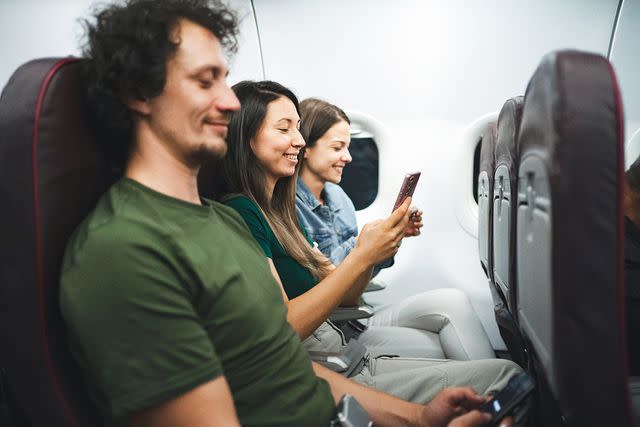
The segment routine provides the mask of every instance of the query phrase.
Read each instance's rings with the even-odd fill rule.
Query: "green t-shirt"
[[[333,400],[326,382],[317,378],[298,337],[286,321],[286,311],[277,282],[273,278],[263,254],[249,233],[244,222],[230,209],[218,203],[205,201],[202,206],[187,203],[156,192],[132,180],[122,179],[101,198],[94,210],[75,232],[68,245],[62,269],[60,299],[62,313],[68,327],[71,350],[83,370],[92,397],[112,424],[126,424],[126,415],[178,396],[195,387],[222,375],[227,378],[241,423],[246,426],[278,426],[327,425],[334,412]]]
[[[281,280],[284,289],[290,299],[292,299],[306,292],[315,286],[318,281],[310,272],[289,255],[285,251],[268,224],[262,212],[254,202],[244,195],[238,195],[225,201],[225,203],[236,210],[245,221],[254,237],[267,257],[271,258]]]

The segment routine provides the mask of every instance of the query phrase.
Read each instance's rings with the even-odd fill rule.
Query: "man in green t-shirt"
[[[262,252],[240,217],[228,207],[199,198],[196,178],[203,160],[225,155],[228,115],[239,108],[238,100],[226,83],[227,67],[223,49],[235,50],[236,19],[221,3],[204,0],[131,0],[107,7],[97,14],[95,23],[88,23],[89,39],[85,52],[89,102],[104,145],[124,167],[124,177],[101,198],[92,214],[77,228],[67,247],[61,278],[60,304],[69,332],[72,353],[83,370],[89,392],[109,423],[142,426],[327,426],[335,411],[335,403],[345,392],[355,395],[378,425],[402,425],[467,427],[485,424],[489,416],[470,410],[485,400],[466,388],[444,390],[426,406],[413,404],[365,387],[310,362],[298,338],[286,321],[286,307]]]

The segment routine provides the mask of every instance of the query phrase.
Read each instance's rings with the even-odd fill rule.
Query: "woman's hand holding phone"
[[[422,218],[423,212],[422,210],[412,208],[410,215],[410,219],[409,223],[407,227],[404,231],[404,237],[412,237],[420,235],[423,224]]]
[[[404,201],[390,216],[383,220],[378,220],[365,224],[358,237],[355,250],[360,251],[370,265],[374,265],[387,259],[395,255],[398,250],[400,241],[405,237],[405,231],[409,225],[411,213],[409,209],[411,202],[411,198],[407,197]]]

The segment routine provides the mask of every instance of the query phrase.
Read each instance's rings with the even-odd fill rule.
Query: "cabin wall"
[[[367,295],[367,300],[382,303],[394,302],[416,293],[442,287],[457,287],[467,292],[491,337],[495,347],[503,348],[493,317],[491,300],[485,276],[480,266],[474,232],[463,228],[456,212],[457,200],[473,191],[468,161],[470,145],[461,138],[467,127],[478,117],[499,110],[507,98],[524,94],[527,82],[544,54],[558,48],[576,48],[606,55],[618,4],[617,0],[518,1],[500,0],[400,0],[392,2],[385,0],[344,1],[340,0],[254,0],[262,47],[266,77],[290,86],[301,98],[312,96],[324,98],[348,110],[369,114],[384,127],[385,139],[380,145],[380,185],[378,198],[370,207],[358,213],[359,224],[388,215],[404,174],[419,169],[422,173],[413,202],[424,210],[424,228],[421,236],[404,241],[393,268],[383,271],[379,276],[389,284],[388,290]],[[458,185],[458,176],[469,176],[468,191]]]

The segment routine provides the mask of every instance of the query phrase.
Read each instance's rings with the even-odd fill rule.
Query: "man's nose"
[[[240,102],[235,93],[230,87],[225,84],[223,92],[218,99],[217,105],[218,109],[222,111],[229,112],[238,111],[241,106]]]

